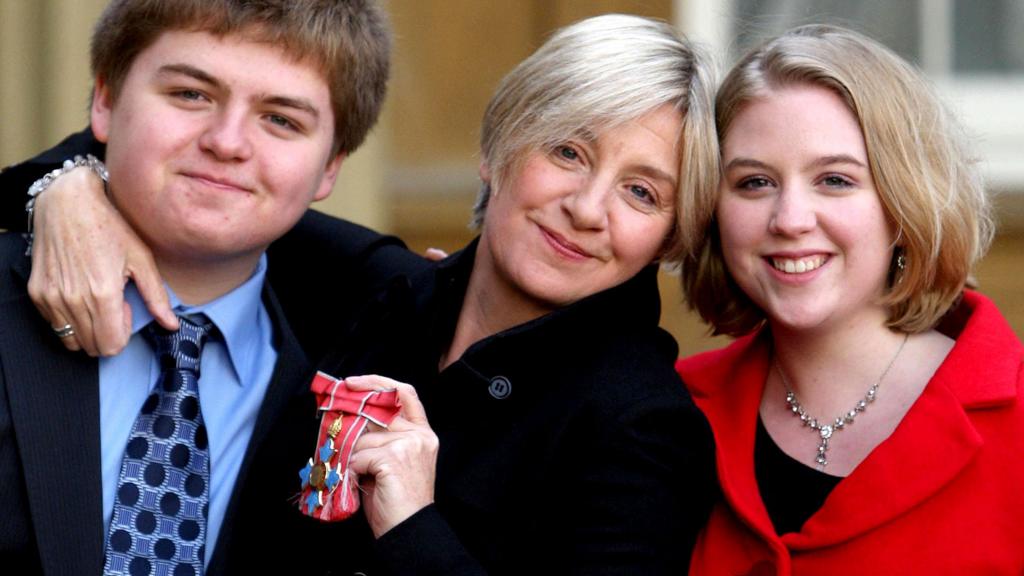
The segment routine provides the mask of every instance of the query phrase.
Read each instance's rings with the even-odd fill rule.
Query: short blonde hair
[[[989,203],[975,160],[967,153],[963,131],[919,71],[879,43],[851,30],[825,25],[811,25],[795,28],[753,50],[734,66],[719,89],[716,100],[716,124],[723,139],[743,106],[775,89],[802,84],[824,87],[840,95],[855,117],[865,138],[869,167],[885,213],[897,232],[892,271],[884,302],[889,306],[888,326],[910,334],[932,328],[959,298],[974,265],[986,252],[994,232]],[[708,241],[695,257],[684,262],[682,280],[685,297],[717,334],[742,335],[762,325],[765,314],[738,288],[725,267],[717,225],[712,217],[704,227]],[[898,271],[895,261],[902,256],[906,267]]]
[[[667,23],[636,16],[611,14],[586,19],[557,31],[543,46],[504,77],[484,114],[481,138],[481,154],[491,173],[491,185],[483,185],[474,208],[473,227],[481,226],[490,195],[529,152],[557,145],[567,139],[599,134],[608,129],[635,120],[667,104],[682,112],[684,120],[679,141],[682,167],[676,201],[676,224],[661,259],[670,262],[700,245],[693,223],[704,221],[713,212],[719,159],[713,114],[714,69],[705,53],[682,39]]]
[[[201,31],[220,36],[239,34],[250,40],[279,46],[293,58],[310,62],[323,73],[330,92],[335,123],[333,152],[352,152],[361,144],[377,119],[384,99],[389,72],[391,33],[386,15],[374,0],[156,0],[113,0],[102,13],[93,33],[91,49],[91,65],[94,78],[103,78],[116,101],[133,61],[165,32],[174,30]]]

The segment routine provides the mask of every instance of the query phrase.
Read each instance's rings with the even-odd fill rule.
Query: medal
[[[311,390],[316,396],[321,420],[314,455],[299,472],[302,489],[299,506],[302,513],[326,522],[344,520],[359,508],[358,480],[348,465],[354,445],[370,422],[386,428],[399,413],[397,392],[392,390],[357,392],[348,389],[343,381],[318,371],[311,384]]]

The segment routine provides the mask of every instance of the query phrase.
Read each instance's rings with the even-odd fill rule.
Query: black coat
[[[438,373],[438,360],[452,338],[472,266],[475,245],[409,280],[398,280],[356,326],[353,343],[324,362],[320,368],[339,377],[376,373],[414,384],[440,442],[435,503],[385,534],[374,546],[377,561],[392,574],[684,574],[697,533],[705,523],[716,495],[711,432],[673,370],[678,346],[658,325],[660,303],[654,266],[621,285],[530,322],[493,335],[471,346],[460,359]],[[297,441],[295,469],[310,455],[315,439],[315,421]],[[375,574],[372,560],[347,566],[344,552],[337,554],[336,572]]]

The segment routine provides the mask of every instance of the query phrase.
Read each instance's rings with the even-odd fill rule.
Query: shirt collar
[[[230,361],[240,385],[253,381],[257,367],[256,359],[260,342],[259,331],[259,317],[262,306],[261,296],[267,268],[266,254],[262,254],[252,275],[242,284],[231,291],[207,303],[197,306],[184,305],[170,287],[165,285],[173,311],[178,315],[203,314],[217,327],[225,343]],[[132,310],[132,336],[154,320],[133,282],[126,285],[125,298]]]

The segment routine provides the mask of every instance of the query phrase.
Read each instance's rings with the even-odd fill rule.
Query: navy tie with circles
[[[153,348],[161,367],[161,374],[156,386],[146,401],[133,426],[122,462],[114,508],[106,541],[104,575],[156,576],[197,576],[203,573],[210,468],[207,434],[199,404],[198,381],[202,346],[214,327],[203,315],[191,317],[179,317],[181,328],[176,332],[168,332],[154,322],[143,328],[143,335]]]

